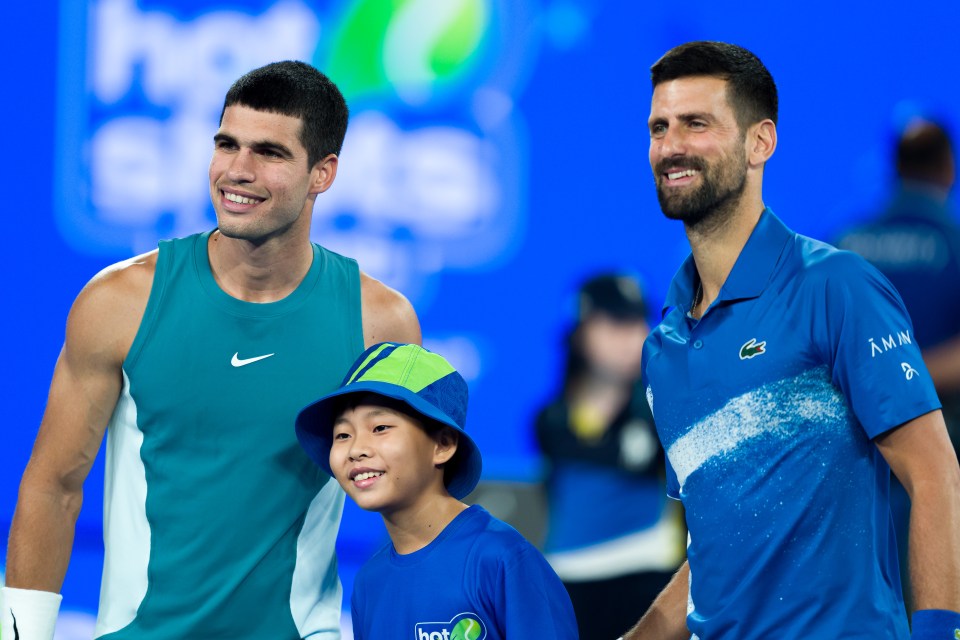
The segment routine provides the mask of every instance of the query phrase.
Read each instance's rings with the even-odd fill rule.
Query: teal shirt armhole
[[[174,261],[175,240],[165,240],[158,243],[158,252],[152,284],[146,307],[133,341],[121,367],[128,373],[135,367],[137,360],[149,338],[150,333],[156,323],[165,293],[166,284],[169,280],[169,272]]]

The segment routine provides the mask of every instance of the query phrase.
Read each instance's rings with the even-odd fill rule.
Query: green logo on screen
[[[417,623],[415,627],[415,640],[484,640],[486,636],[485,626],[475,613],[460,613],[448,622],[437,622]]]
[[[392,92],[404,102],[417,107],[430,102],[438,91],[447,93],[463,88],[463,81],[478,65],[494,19],[491,0],[390,0],[354,0],[342,16],[339,27],[326,38],[316,53],[314,61],[330,75],[348,98],[381,96],[386,92]]]

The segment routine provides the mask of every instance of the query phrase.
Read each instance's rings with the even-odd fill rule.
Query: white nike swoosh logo
[[[239,351],[233,355],[231,359],[231,363],[233,367],[241,367],[270,357],[276,354],[273,353],[250,358],[243,359],[239,358]]]

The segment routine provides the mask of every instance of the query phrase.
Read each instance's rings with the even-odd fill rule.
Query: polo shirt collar
[[[767,206],[762,213],[758,222],[737,259],[720,292],[718,301],[754,298],[761,294],[770,280],[781,255],[787,243],[794,235]],[[699,280],[692,253],[684,261],[674,277],[664,303],[662,312],[665,315],[670,307],[678,307],[684,314],[689,313],[695,289]]]

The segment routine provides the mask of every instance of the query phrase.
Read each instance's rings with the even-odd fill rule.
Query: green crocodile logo
[[[762,354],[766,353],[765,347],[766,343],[765,341],[757,343],[756,338],[752,338],[740,348],[739,356],[741,360],[749,359]]]

